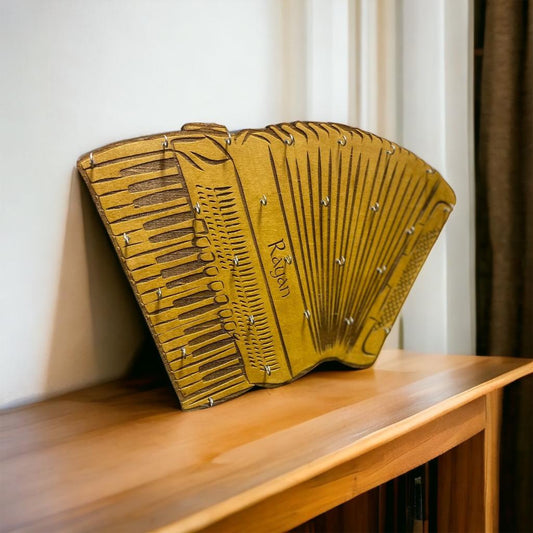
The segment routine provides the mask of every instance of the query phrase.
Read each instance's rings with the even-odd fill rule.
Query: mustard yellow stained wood
[[[455,195],[440,174],[410,152],[368,132],[339,124],[300,122],[230,133],[222,125],[190,124],[177,131],[107,145],[81,157],[77,165],[92,194],[159,349],[183,408],[207,407],[257,386],[277,386],[299,377],[323,361],[336,360],[354,368],[365,368],[373,364],[421,267],[455,204]]]

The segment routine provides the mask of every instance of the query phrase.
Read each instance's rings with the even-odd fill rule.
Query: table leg
[[[498,531],[499,508],[499,459],[500,441],[502,398],[503,389],[499,389],[486,395],[486,418],[485,439],[485,448],[484,452],[485,462],[485,531],[490,533]]]
[[[444,532],[450,531],[459,532],[481,532],[492,533],[498,531],[499,473],[499,436],[501,420],[501,403],[502,391],[498,390],[488,394],[485,398],[485,429],[468,440],[439,457],[438,466],[438,481],[437,530]]]

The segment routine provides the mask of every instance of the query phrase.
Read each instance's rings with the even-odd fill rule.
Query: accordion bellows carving
[[[349,126],[327,123],[298,122],[230,133],[222,125],[190,124],[177,131],[120,142],[96,150],[79,158],[78,168],[88,186],[147,321],[183,408],[207,407],[240,394],[254,386],[277,386],[303,375],[322,361],[337,360],[351,367],[364,368],[373,364],[421,267],[455,204],[455,194],[438,173],[410,152],[382,138]]]

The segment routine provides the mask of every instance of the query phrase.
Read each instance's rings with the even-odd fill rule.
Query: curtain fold
[[[478,353],[533,358],[533,40],[533,9],[531,0],[486,0],[482,67],[477,188],[477,261]],[[501,452],[500,531],[533,531],[533,515],[531,508],[533,493],[532,429],[533,425],[533,379],[527,378],[505,389]]]

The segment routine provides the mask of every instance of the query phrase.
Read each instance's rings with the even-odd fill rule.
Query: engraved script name
[[[275,279],[277,283],[282,297],[287,297],[290,293],[286,271],[287,262],[283,253],[279,254],[278,252],[282,252],[285,250],[286,246],[283,238],[268,245],[273,268],[269,273],[271,277]]]

